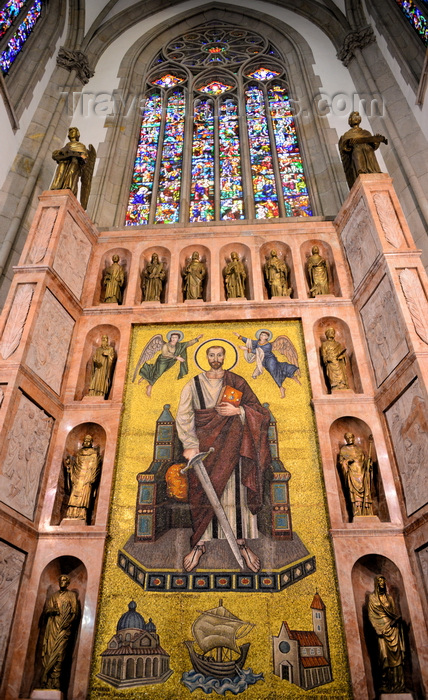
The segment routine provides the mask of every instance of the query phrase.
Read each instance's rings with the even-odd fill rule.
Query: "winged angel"
[[[154,335],[145,346],[141,354],[134,372],[133,383],[140,374],[139,384],[143,380],[147,381],[146,392],[147,396],[151,396],[153,386],[158,379],[178,361],[180,365],[177,380],[188,374],[187,348],[197,343],[203,337],[202,334],[189,341],[183,341],[184,334],[180,331],[168,331],[166,341],[161,334]],[[160,353],[153,364],[148,363],[157,353]]]
[[[284,381],[288,378],[296,380],[299,384],[300,370],[298,364],[298,359],[297,352],[292,342],[287,336],[281,335],[272,341],[273,333],[269,330],[265,329],[261,329],[256,332],[256,340],[244,337],[238,333],[234,333],[239,339],[245,342],[245,346],[240,346],[244,351],[244,356],[247,362],[256,364],[252,377],[255,379],[262,374],[264,369],[271,375],[280,390],[281,399],[285,397],[285,389],[283,385]],[[285,357],[287,361],[279,361],[274,353],[274,350]]]
[[[56,150],[52,153],[52,157],[58,165],[54,177],[50,190],[70,189],[76,197],[77,196],[79,177],[81,181],[80,201],[83,208],[86,209],[89,197],[93,172],[96,158],[96,151],[91,144],[88,149],[79,141],[80,137],[80,131],[75,127],[71,127],[68,132],[68,136],[70,140],[62,149]]]

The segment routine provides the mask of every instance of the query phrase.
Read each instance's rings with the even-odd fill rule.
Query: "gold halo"
[[[238,351],[234,344],[222,338],[214,338],[205,341],[199,345],[194,354],[194,361],[198,368],[203,371],[207,371],[211,369],[206,357],[206,350],[211,346],[216,346],[224,348],[225,352],[225,360],[223,368],[230,371],[238,362]],[[203,347],[204,349],[199,361],[198,356]]]

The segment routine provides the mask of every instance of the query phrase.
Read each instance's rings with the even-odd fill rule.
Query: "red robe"
[[[229,371],[225,371],[223,385],[235,388],[242,392],[241,405],[245,412],[245,421],[243,425],[240,415],[228,416],[220,416],[214,408],[206,409],[195,409],[195,425],[201,453],[214,446],[214,452],[205,459],[204,464],[217,494],[220,499],[230,477],[241,459],[241,482],[247,489],[247,503],[251,514],[257,514],[262,507],[264,471],[271,465],[271,456],[268,438],[270,415],[269,411],[261,405],[257,397],[244,379],[238,375]],[[190,508],[194,533],[191,540],[192,547],[199,541],[214,515],[212,508],[196,474],[191,470],[189,474],[189,494]]]

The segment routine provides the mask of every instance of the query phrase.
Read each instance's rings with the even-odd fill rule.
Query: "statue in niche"
[[[101,457],[99,451],[99,447],[94,447],[92,435],[87,434],[83,440],[82,447],[77,451],[75,456],[67,456],[64,462],[66,473],[66,484],[69,495],[65,518],[87,521],[87,517],[95,492],[101,469]]]
[[[372,495],[372,466],[371,451],[373,438],[370,434],[369,441],[369,452],[367,456],[360,446],[355,445],[355,434],[346,432],[344,436],[346,444],[340,448],[339,457],[339,462],[343,473],[348,496],[351,503],[353,516],[373,516]]]
[[[329,383],[331,392],[349,388],[346,368],[347,360],[346,356],[347,350],[342,344],[335,340],[335,329],[330,327],[326,329],[325,334],[326,340],[322,342],[321,349],[322,358]]]
[[[319,253],[319,246],[312,246],[312,252],[307,261],[307,268],[310,285],[310,296],[314,298],[319,295],[330,294],[329,283],[328,263]]]
[[[244,265],[240,259],[237,252],[231,252],[231,260],[224,269],[223,273],[227,299],[236,298],[246,298],[245,291],[245,283],[247,275]]]
[[[387,587],[385,577],[381,575],[375,578],[374,587],[374,592],[370,594],[368,604],[368,614],[369,620],[377,636],[378,648],[378,663],[381,679],[380,693],[405,693],[404,672],[404,659],[406,651],[402,626],[402,621],[393,598],[387,591]]]
[[[83,208],[86,209],[90,193],[92,178],[96,157],[96,151],[91,144],[88,149],[79,141],[80,137],[80,131],[75,127],[71,127],[68,131],[69,142],[61,149],[53,151],[52,157],[58,165],[50,189],[55,190],[70,189],[76,197],[77,195],[79,178],[81,182],[80,202]]]
[[[348,123],[351,128],[339,138],[339,149],[343,166],[350,190],[360,174],[373,173],[380,173],[381,171],[374,152],[379,148],[380,143],[388,144],[387,138],[379,134],[373,135],[368,131],[360,127],[361,119],[359,112],[352,111],[348,120]]]
[[[192,253],[191,261],[186,266],[183,272],[184,284],[184,295],[186,300],[202,299],[203,295],[203,282],[207,273],[207,268],[204,262],[200,260],[200,254],[196,251]]]
[[[285,261],[278,258],[277,250],[272,249],[264,267],[264,273],[269,291],[271,297],[288,297],[292,294],[292,289],[289,285],[288,278],[288,269]]]
[[[160,261],[157,253],[153,253],[151,257],[151,261],[141,273],[141,286],[143,298],[143,301],[160,301],[160,299],[166,274],[164,264]]]
[[[116,254],[112,256],[112,263],[105,271],[103,281],[103,285],[105,289],[104,303],[116,303],[120,304],[122,301],[122,289],[125,279],[124,267],[119,262],[119,255]]]
[[[107,335],[103,335],[100,347],[96,348],[95,352],[92,358],[92,367],[90,384],[88,394],[90,396],[102,396],[106,399],[109,392],[116,354],[114,348],[109,343],[109,339]]]
[[[59,590],[49,597],[45,605],[43,615],[46,620],[46,624],[42,646],[42,665],[43,671],[41,681],[41,688],[63,690],[63,675],[66,658],[72,654],[71,644],[79,614],[79,604],[77,594],[73,591],[67,590],[70,583],[69,576],[61,575],[58,580]]]

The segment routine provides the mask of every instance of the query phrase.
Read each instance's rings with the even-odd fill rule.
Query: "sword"
[[[213,446],[207,452],[197,453],[180,472],[183,474],[189,469],[194,468],[196,474],[206,495],[223,530],[226,538],[234,556],[241,569],[245,569],[245,563],[242,557],[233,531],[218,497],[213,486],[203,462],[208,455],[214,451]]]

